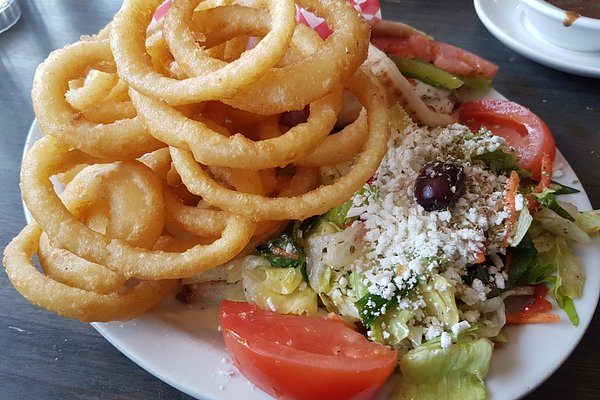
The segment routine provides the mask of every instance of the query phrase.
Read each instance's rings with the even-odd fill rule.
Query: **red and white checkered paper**
[[[328,37],[332,32],[329,28],[324,20],[305,10],[300,7],[297,7],[297,12],[296,19],[300,22],[311,27],[324,39]],[[361,13],[366,20],[382,20],[381,12],[379,0],[346,0],[350,3]],[[159,20],[163,18],[171,4],[175,0],[167,0],[158,7],[153,17],[150,27],[154,26]]]
[[[298,8],[296,18],[298,21],[307,25],[314,29],[323,39],[327,38],[332,32],[327,25],[325,20],[299,7]],[[361,13],[366,20],[381,20],[381,12],[379,0],[346,0],[350,3]]]

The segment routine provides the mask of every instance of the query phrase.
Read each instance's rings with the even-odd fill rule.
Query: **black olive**
[[[453,205],[456,201],[465,191],[465,175],[461,167],[451,162],[446,162],[436,161],[424,165],[417,176],[415,184],[415,197],[418,204],[428,211],[444,210]]]

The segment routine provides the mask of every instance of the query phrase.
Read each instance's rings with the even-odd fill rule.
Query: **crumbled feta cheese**
[[[515,196],[515,209],[516,211],[520,211],[524,208],[525,200],[523,195],[518,193]]]
[[[501,248],[504,235],[502,224],[507,215],[504,204],[506,177],[492,172],[481,164],[468,162],[470,155],[495,150],[505,145],[504,140],[483,131],[474,136],[466,127],[456,124],[448,127],[434,128],[422,128],[410,123],[404,132],[393,132],[386,155],[377,171],[375,180],[352,199],[352,206],[348,215],[359,217],[365,229],[365,255],[356,262],[355,268],[364,271],[369,292],[390,299],[407,285],[407,280],[427,272],[442,272],[446,278],[451,277],[450,284],[460,283],[466,266],[475,262],[475,256],[485,249],[490,253]],[[461,165],[466,177],[466,191],[449,210],[427,212],[416,203],[414,196],[414,182],[423,165],[434,160],[449,159]]]
[[[494,274],[494,281],[496,285],[499,289],[505,289],[505,279],[503,275],[504,274],[498,273],[496,274]]]
[[[399,310],[410,310],[414,316],[410,322],[412,343],[419,343],[439,338],[445,349],[452,344],[452,334],[458,335],[483,317],[479,311],[460,311],[460,323],[447,327],[436,318],[427,314],[426,302],[418,292],[409,296],[403,295],[411,288],[424,282],[424,277],[433,273],[444,277],[428,284],[428,290],[454,290],[455,296],[469,306],[485,300],[491,289],[479,279],[474,279],[470,285],[463,282],[467,266],[475,264],[482,251],[494,264],[487,269],[492,282],[500,289],[505,287],[506,276],[502,259],[495,254],[503,251],[505,232],[504,220],[509,216],[505,204],[507,176],[490,171],[483,163],[473,160],[473,156],[498,150],[511,151],[503,139],[483,130],[475,134],[460,124],[435,128],[420,127],[408,121],[406,130],[393,132],[384,158],[372,181],[353,197],[348,216],[359,218],[352,225],[362,224],[364,250],[351,268],[363,274],[362,282],[370,293],[388,300],[396,299]],[[429,212],[415,202],[414,182],[424,164],[438,160],[452,162],[460,166],[465,176],[465,191],[449,209]],[[338,281],[340,294],[348,296],[346,277]],[[522,209],[526,207],[526,200],[520,193],[515,203]],[[383,315],[387,310],[385,305],[380,309],[374,311],[375,315]],[[387,340],[391,333],[382,327],[381,336]],[[370,300],[366,306],[372,309],[377,305]],[[366,334],[372,339],[373,331]]]
[[[462,332],[466,331],[471,326],[469,322],[467,321],[460,321],[452,326],[451,329],[452,333],[457,336],[458,335]]]
[[[427,317],[424,319],[425,329],[424,334],[425,340],[429,341],[434,339],[440,336],[443,332],[443,328],[441,324],[437,318],[433,317]]]
[[[441,343],[441,347],[445,349],[451,346],[452,344],[452,339],[448,332],[442,332],[440,337]]]
[[[492,290],[484,284],[480,279],[474,279],[472,284],[472,288],[477,292],[478,298],[479,301],[483,301],[487,298],[487,294]]]

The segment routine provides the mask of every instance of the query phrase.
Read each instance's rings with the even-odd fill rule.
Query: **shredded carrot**
[[[506,320],[508,324],[518,324],[541,323],[555,323],[560,321],[559,315],[551,313],[539,313],[523,314],[506,314]]]
[[[519,177],[516,171],[513,170],[507,182],[507,192],[505,200],[505,203],[508,210],[508,216],[505,222],[506,230],[506,234],[504,238],[504,247],[508,247],[508,242],[511,231],[516,222],[517,218],[516,203],[516,197],[517,191],[519,184]]]
[[[541,193],[546,188],[550,187],[552,175],[553,167],[553,161],[548,153],[544,153],[542,160],[541,171],[541,177],[539,181],[537,186],[534,188],[533,193]],[[533,195],[527,195],[528,204],[528,208],[531,214],[535,214],[537,212],[541,210],[541,205]]]
[[[477,253],[476,254],[475,263],[481,263],[485,262],[486,258],[485,255],[485,251],[483,250],[481,250]]]
[[[546,188],[550,187],[552,175],[553,165],[553,161],[548,153],[544,153],[542,160],[541,171],[541,177],[539,182],[537,186],[533,192],[540,193]]]

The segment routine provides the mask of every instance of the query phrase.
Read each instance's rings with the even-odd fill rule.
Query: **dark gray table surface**
[[[117,351],[89,325],[56,316],[30,304],[16,292],[4,274],[0,274],[0,399],[186,399],[190,398],[146,372]],[[569,161],[586,189],[594,208],[600,208],[600,80],[569,75],[537,64],[517,54],[497,41],[478,20],[471,2],[464,0],[399,0],[382,2],[383,15],[387,18],[410,23],[435,37],[476,53],[500,65],[500,71],[495,82],[495,88],[507,97],[532,109],[550,126],[555,136],[558,147]],[[112,0],[83,1],[73,0],[20,0],[24,15],[14,27],[0,36],[0,209],[3,213],[0,228],[0,247],[4,247],[25,223],[18,183],[21,156],[27,132],[34,117],[31,107],[30,91],[33,74],[37,65],[53,50],[75,41],[83,34],[95,33],[108,22],[120,6],[120,1]],[[588,400],[600,398],[600,317],[597,312],[587,333],[575,351],[550,379],[529,395],[527,399],[573,399]],[[547,346],[561,346],[559,342]]]

